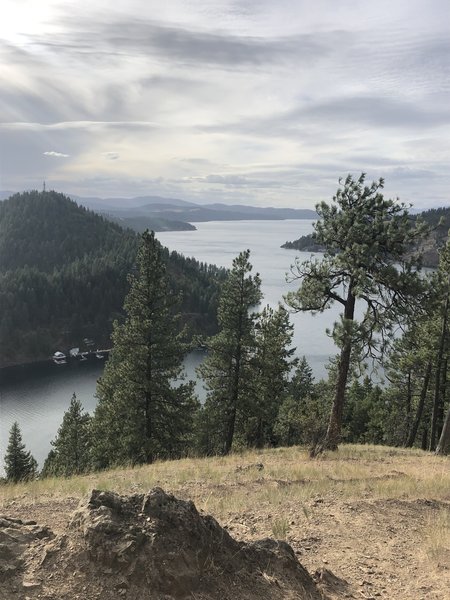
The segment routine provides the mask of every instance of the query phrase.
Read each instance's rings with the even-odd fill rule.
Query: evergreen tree
[[[22,441],[22,435],[18,423],[14,422],[10,430],[9,441],[6,451],[5,458],[5,469],[7,481],[14,483],[21,481],[27,481],[35,478],[37,473],[37,462],[29,451],[25,451],[25,445]]]
[[[98,383],[97,390],[98,402],[93,421],[93,447],[94,467],[105,467],[114,463],[150,463],[159,457],[179,457],[185,450],[191,430],[197,402],[193,395],[193,382],[183,383],[183,359],[188,347],[182,340],[183,336],[179,327],[179,315],[174,312],[178,299],[171,293],[161,248],[153,233],[144,232],[138,253],[136,272],[130,275],[130,290],[123,305],[127,317],[122,324],[115,323],[112,337],[113,348],[103,376]]]
[[[437,274],[437,285],[432,288],[436,290],[436,304],[435,319],[437,328],[436,345],[436,359],[434,395],[431,420],[430,443],[430,450],[437,450],[439,454],[443,445],[440,441],[443,433],[450,437],[450,433],[446,433],[447,424],[444,420],[445,408],[447,397],[447,388],[450,347],[450,331],[449,324],[450,302],[450,237],[440,254],[439,268]]]
[[[286,309],[280,305],[276,310],[267,305],[259,315],[255,328],[256,332],[255,377],[257,385],[256,392],[251,400],[250,407],[250,413],[247,425],[247,444],[261,448],[265,445],[273,445],[275,441],[273,431],[274,424],[281,404],[284,398],[288,385],[288,378],[291,370],[299,360],[291,357],[295,351],[291,346],[293,334],[293,326],[289,320],[289,315]]]
[[[391,445],[404,445],[413,446],[423,413],[430,380],[432,365],[430,358],[433,354],[432,345],[426,326],[426,320],[422,314],[418,319],[408,324],[402,336],[393,340],[384,362],[385,376],[389,384],[385,394],[390,416],[385,423],[386,442]]]
[[[258,275],[250,275],[252,267],[249,261],[250,251],[246,250],[234,259],[231,271],[223,284],[219,301],[218,318],[220,332],[208,340],[208,355],[198,371],[205,383],[208,393],[201,420],[208,423],[211,429],[208,442],[210,452],[230,453],[236,432],[243,437],[251,403],[255,392],[255,372],[254,368],[256,348],[255,331],[255,323],[256,315],[252,310],[261,300],[260,279]]]
[[[90,424],[91,418],[88,413],[84,412],[81,402],[77,399],[75,394],[73,394],[69,408],[64,414],[62,423],[58,431],[56,438],[51,443],[53,447],[46,460],[42,472],[42,476],[68,476],[83,473],[89,470],[90,464]]]
[[[419,315],[410,321],[402,337],[394,341],[388,355],[385,372],[390,384],[386,394],[391,413],[395,412],[396,418],[386,424],[390,430],[394,426],[403,432],[390,443],[400,443],[409,447],[418,444],[431,450],[435,449],[443,427],[447,398],[448,363],[450,346],[449,331],[449,300],[450,246],[448,242],[441,252],[439,268],[432,276],[430,291],[426,305]]]
[[[303,398],[310,394],[314,385],[314,378],[312,369],[307,361],[306,357],[303,355],[299,362],[289,383],[288,390],[291,395],[296,398]]]
[[[393,330],[406,314],[413,312],[423,284],[414,261],[405,258],[414,241],[424,234],[424,228],[419,224],[413,228],[406,206],[393,200],[386,200],[380,192],[384,183],[382,179],[368,187],[364,185],[366,175],[362,174],[357,180],[349,175],[329,206],[325,201],[316,207],[319,217],[315,225],[315,239],[326,249],[323,258],[297,262],[292,271],[294,278],[302,279],[299,291],[288,294],[287,301],[295,309],[300,311],[322,312],[336,302],[343,306],[340,321],[334,324],[333,337],[340,350],[337,378],[333,404],[325,438],[317,450],[336,449],[340,440],[344,404],[352,354],[356,351],[373,356],[382,351]],[[366,307],[361,320],[355,320],[355,308],[358,301]]]
[[[331,385],[329,380],[315,383],[311,368],[303,355],[288,386],[287,393],[280,407],[273,430],[280,444],[285,446],[298,445],[314,446],[324,434],[326,430],[327,415],[329,414],[330,404]]]
[[[366,376],[362,381],[356,378],[353,380],[348,390],[348,396],[343,416],[343,429],[344,433],[343,438],[346,443],[366,443],[379,444],[384,442],[384,421],[387,415],[384,409],[384,398],[382,390],[379,386],[373,384],[369,377]]]

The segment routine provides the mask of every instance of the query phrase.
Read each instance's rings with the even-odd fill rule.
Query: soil
[[[2,540],[0,534],[0,600],[20,599],[24,600],[68,598],[114,600],[124,597],[131,600],[185,598],[196,600],[229,599],[300,599],[433,600],[450,600],[450,540],[432,561],[424,549],[429,527],[444,510],[450,510],[450,493],[443,499],[412,498],[375,499],[368,491],[351,498],[335,489],[326,489],[324,493],[302,501],[286,498],[282,507],[286,543],[266,541],[259,545],[253,542],[273,537],[274,519],[280,516],[266,505],[252,505],[250,509],[224,511],[219,524],[213,519],[212,535],[204,537],[204,513],[196,510],[190,499],[200,507],[210,495],[225,495],[226,487],[241,486],[251,496],[255,488],[262,485],[282,489],[302,483],[266,478],[261,472],[252,482],[232,481],[228,484],[189,480],[170,491],[187,501],[179,505],[172,496],[162,496],[176,508],[165,514],[166,521],[156,527],[153,508],[147,515],[138,507],[145,503],[142,495],[130,496],[123,500],[128,508],[119,511],[127,516],[120,522],[121,533],[113,550],[108,546],[110,522],[114,524],[111,535],[117,535],[115,517],[98,511],[103,502],[92,501],[93,495],[80,501],[78,497],[24,497],[5,501],[0,513],[25,522],[35,521],[38,525],[3,522],[3,529],[13,533],[24,557],[14,573],[2,576]],[[153,524],[144,534],[153,539],[156,552],[117,560],[117,556],[133,550],[137,541],[126,536],[126,532],[142,525],[142,515]],[[136,561],[145,562],[149,574],[144,583],[134,576]],[[194,564],[195,547],[200,552],[200,571]],[[176,555],[179,544],[184,548],[183,562]],[[178,577],[184,582],[181,587],[173,586]],[[100,534],[95,533],[95,524],[101,522]],[[209,569],[204,568],[207,560],[211,560]],[[152,589],[148,577],[155,583]]]

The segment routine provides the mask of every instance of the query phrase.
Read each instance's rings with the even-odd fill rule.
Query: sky
[[[48,189],[84,196],[117,197],[156,195],[200,202],[219,202],[312,209],[316,202],[333,198],[340,177],[366,172],[368,181],[385,178],[385,194],[420,208],[450,205],[450,2],[444,0],[220,0],[79,0],[75,1],[2,0],[0,23],[0,190],[42,189],[44,179]]]

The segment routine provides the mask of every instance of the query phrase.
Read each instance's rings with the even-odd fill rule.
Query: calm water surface
[[[91,411],[95,408],[95,384],[103,369],[103,362],[95,360],[79,364],[56,366],[57,365],[23,367],[8,375],[0,373],[0,474],[2,470],[4,453],[11,424],[18,420],[26,444],[41,466],[50,448],[50,440],[54,438],[73,393],[81,400],[86,410]],[[295,239],[312,231],[312,221],[260,221],[212,222],[196,224],[197,231],[159,233],[158,238],[167,247],[202,261],[230,268],[233,259],[239,252],[248,248],[251,252],[250,261],[262,279],[263,303],[275,306],[290,289],[296,289],[297,283],[286,283],[286,275],[295,257],[308,258],[310,254],[280,249],[280,245],[286,241]],[[325,373],[324,366],[336,349],[325,333],[325,329],[333,323],[338,312],[337,308],[315,317],[305,314],[291,315],[295,326],[294,345],[299,356],[305,354],[317,377]],[[189,377],[194,378],[195,368],[202,360],[202,354],[197,352],[187,357],[186,366]],[[198,383],[197,391],[202,396],[202,386]]]

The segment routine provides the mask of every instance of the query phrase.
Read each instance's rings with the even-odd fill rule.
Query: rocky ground
[[[250,462],[248,455],[220,463],[224,476],[202,475],[197,462],[175,483],[172,466],[155,467],[158,480],[185,501],[180,501],[156,488],[149,494],[142,493],[145,482],[134,475],[131,483],[128,471],[116,472],[105,488],[114,485],[127,493],[121,496],[96,492],[81,496],[41,492],[39,496],[24,488],[0,500],[0,561],[0,599],[101,599],[151,599],[190,598],[199,600],[222,599],[298,599],[445,600],[450,597],[450,497],[448,461],[423,461],[423,478],[428,477],[433,464],[441,487],[435,494],[423,494],[420,471],[415,464],[416,481],[411,477],[406,463],[395,459],[367,462],[363,470],[366,477],[363,485],[353,477],[356,473],[350,461],[342,466],[349,468],[346,481],[328,474],[336,471],[337,465],[320,464],[324,482],[314,486],[311,478],[274,477],[276,455],[261,455],[262,462]],[[277,536],[288,543],[266,541]],[[211,512],[218,520],[205,516]]]

